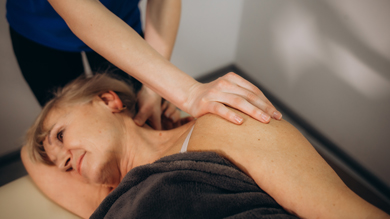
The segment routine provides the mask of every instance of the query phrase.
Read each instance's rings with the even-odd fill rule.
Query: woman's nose
[[[58,165],[57,163],[58,168],[62,171],[67,171],[71,169],[72,167],[72,157],[71,153],[67,150],[63,150],[65,149],[61,150],[60,154],[58,158]]]

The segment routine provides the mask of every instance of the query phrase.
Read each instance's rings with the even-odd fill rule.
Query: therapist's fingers
[[[173,123],[176,123],[180,118],[180,111],[176,106],[171,103],[167,101],[166,100],[163,104],[162,111],[163,109],[163,113],[165,116],[166,117],[172,120]]]
[[[157,130],[161,130],[162,129],[161,120],[161,111],[154,111],[152,115],[149,117],[147,121],[148,121],[149,125],[151,125],[151,127]]]
[[[194,120],[194,118],[190,116],[183,118],[181,118],[181,111],[173,104],[168,101],[164,100],[163,99],[162,108],[161,106],[162,111],[161,118],[162,129],[164,130],[168,130],[179,127],[193,120]]]
[[[213,102],[209,104],[210,110],[209,108],[209,112],[217,115],[231,122],[239,125],[243,123],[243,118],[238,114],[227,108],[224,104],[217,102]]]
[[[224,76],[226,79],[227,80],[234,84],[246,89],[247,90],[252,92],[256,95],[264,97],[265,102],[266,102],[271,105],[273,104],[266,98],[265,97],[262,91],[257,87],[245,79],[238,75],[233,72],[230,72]]]
[[[161,122],[163,131],[164,130],[168,130],[179,127],[189,122],[194,120],[194,117],[188,116],[190,117],[181,118],[174,122],[169,118],[168,118],[163,114],[161,117]]]
[[[161,130],[161,111],[155,109],[151,107],[143,107],[145,108],[140,108],[133,120],[138,126],[142,126],[143,125],[148,121],[148,124],[153,128],[157,130]]]
[[[177,122],[180,122],[180,125],[183,125],[194,120],[195,120],[195,118],[191,116],[186,117],[182,118]]]
[[[148,118],[149,118],[150,114],[144,109],[143,111],[139,110],[135,117],[134,116],[133,120],[138,126],[140,126],[144,125]]]
[[[259,121],[263,123],[269,123],[271,119],[271,116],[260,108],[259,108],[248,101],[239,95],[227,93],[226,93],[221,97],[220,101],[226,105],[231,106],[229,107],[235,108],[246,114]],[[228,114],[225,108],[224,110],[219,112],[223,112],[229,116],[227,117],[234,118],[234,116],[238,115],[231,110],[225,106],[224,106],[229,112]],[[265,105],[267,111],[269,106]]]
[[[245,113],[249,115],[253,113],[265,113],[277,120],[281,120],[282,115],[267,99],[262,92],[260,94],[256,94],[248,90],[238,86],[232,86],[231,90],[225,92],[231,94],[225,97],[224,103],[234,108],[241,108]],[[259,110],[255,112],[258,108]]]
[[[138,99],[138,103],[139,109],[133,120],[137,125],[142,126],[147,120],[149,125],[153,128],[157,130],[161,130],[162,126],[161,125],[161,111],[162,113],[161,106],[162,108],[161,101],[161,97],[154,92],[150,89],[145,86],[143,86],[137,95]]]
[[[267,123],[270,121],[271,116],[276,119],[281,119],[282,116],[264,95],[261,91],[249,82],[234,73],[230,73],[216,80],[206,84],[195,84],[192,88],[186,104],[188,107],[184,109],[196,118],[210,112],[218,115],[228,120],[237,124],[242,124],[242,118],[236,113],[229,109],[223,105],[228,105],[247,114],[260,122]]]
[[[231,72],[225,75],[225,77],[230,83],[224,91],[225,92],[239,95],[254,106],[260,109],[266,113],[274,119],[281,120],[282,115],[265,96],[261,90],[248,81],[234,73]],[[249,112],[249,110],[255,110],[251,107],[246,107],[245,113]],[[235,108],[234,106],[231,107]]]

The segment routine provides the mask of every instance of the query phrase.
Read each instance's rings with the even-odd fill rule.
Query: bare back
[[[387,218],[386,214],[382,212],[359,197],[349,189],[300,132],[285,120],[279,121],[273,120],[268,124],[261,123],[244,114],[240,114],[245,118],[244,123],[239,126],[228,122],[215,115],[207,114],[197,120],[194,130],[189,143],[188,151],[214,151],[227,158],[256,181],[259,186],[270,195],[282,206],[290,212],[305,218],[364,218],[370,215],[381,215]]]

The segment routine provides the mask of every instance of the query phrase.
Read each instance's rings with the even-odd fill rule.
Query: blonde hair
[[[68,84],[63,88],[58,89],[54,94],[54,97],[45,105],[35,121],[28,131],[25,137],[25,144],[32,160],[42,162],[49,165],[53,165],[52,161],[48,157],[43,146],[43,142],[49,132],[43,127],[45,119],[52,110],[74,105],[79,104],[86,104],[91,102],[96,95],[100,95],[108,91],[113,91],[118,95],[122,102],[126,107],[126,109],[131,115],[135,115],[136,111],[136,96],[132,87],[124,81],[113,78],[113,75],[105,74],[96,74],[88,79],[84,76],[81,76]]]

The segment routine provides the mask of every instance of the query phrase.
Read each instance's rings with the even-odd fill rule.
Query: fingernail
[[[275,113],[274,111],[273,118],[279,120],[282,118],[282,114],[280,112],[276,111]]]
[[[235,120],[237,124],[241,124],[243,122],[243,118],[239,117],[240,116],[235,116]]]
[[[139,120],[133,120],[136,125],[140,125],[140,124]]]
[[[262,117],[263,121],[268,122],[270,120],[270,116],[264,113],[263,113],[261,117]]]

